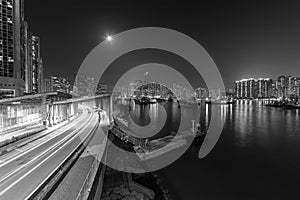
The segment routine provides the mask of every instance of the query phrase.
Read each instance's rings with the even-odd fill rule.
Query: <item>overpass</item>
[[[78,105],[82,103],[88,103],[91,105],[99,107],[111,113],[113,105],[112,102],[112,97],[113,93],[97,95],[90,97],[80,97],[74,98],[70,95],[58,92],[52,92],[48,93],[44,93],[13,98],[0,100],[0,133],[6,130],[26,124],[35,121],[39,121],[46,126],[51,126],[59,123],[63,121],[68,120],[72,117],[78,113]],[[109,99],[108,102],[102,99]]]

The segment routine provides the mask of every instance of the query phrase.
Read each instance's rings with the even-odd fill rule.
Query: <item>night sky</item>
[[[300,76],[300,3],[294,2],[276,1],[215,1],[211,0],[201,1],[197,4],[190,1],[182,1],[176,4],[172,1],[154,0],[149,1],[123,0],[64,0],[60,1],[46,0],[25,0],[25,17],[29,24],[31,32],[40,37],[41,41],[45,75],[59,75],[68,77],[72,80],[77,70],[88,53],[103,40],[106,34],[115,34],[132,28],[152,26],[170,28],[181,32],[197,40],[209,53],[219,68],[227,88],[233,88],[235,80],[252,77],[256,78],[263,77],[277,78],[280,74]]]

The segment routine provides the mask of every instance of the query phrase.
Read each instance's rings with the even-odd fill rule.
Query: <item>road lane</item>
[[[67,124],[64,124],[64,126],[55,129],[49,128],[51,129],[45,131],[40,135],[36,138],[34,138],[28,141],[25,141],[19,144],[15,145],[13,150],[9,150],[9,152],[5,154],[0,156],[0,161],[1,159],[0,165],[0,169],[9,163],[19,159],[27,153],[50,141],[55,139],[59,136],[62,137],[67,134],[66,131],[70,130],[75,130],[76,127],[81,124],[85,121],[88,113],[85,109],[82,115],[73,121]],[[21,154],[16,151],[16,150],[21,149],[22,153]],[[1,170],[0,172],[0,178],[1,176]]]
[[[90,113],[88,118],[85,116],[86,123],[84,124],[77,123],[76,126],[66,131],[45,143],[31,150],[17,159],[10,160],[10,162],[6,162],[0,169],[0,199],[24,199],[46,179],[56,167],[60,165],[65,158],[82,142],[80,138],[87,137],[97,122],[97,117],[94,113]],[[78,133],[81,135],[79,139]]]
[[[102,134],[103,130],[106,134],[109,128],[109,123],[103,123],[99,126],[90,142],[86,146],[86,148],[74,165],[64,178],[59,184],[55,190],[48,199],[51,200],[55,200],[59,199],[68,200],[72,200],[76,199],[83,188],[88,175],[96,158],[102,158],[104,154],[107,142],[107,137]]]

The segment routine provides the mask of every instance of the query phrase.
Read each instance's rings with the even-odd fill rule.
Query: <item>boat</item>
[[[281,108],[285,105],[281,104],[267,104],[264,106],[268,107],[272,107]]]
[[[217,104],[226,105],[235,104],[236,102],[235,100],[231,99],[220,99],[216,100],[206,100],[205,103],[208,104]]]
[[[157,98],[157,100],[156,98],[157,102],[165,102],[165,99],[161,98]]]
[[[230,98],[230,99],[227,100],[226,104],[235,104],[236,102],[236,100]]]
[[[212,100],[209,98],[208,98],[205,100],[205,104],[212,104]]]
[[[150,98],[146,97],[141,97],[143,98],[138,98],[134,99],[135,101],[135,103],[139,104],[143,104],[141,105],[146,104],[150,104],[151,103]]]
[[[265,106],[270,107],[274,107],[288,109],[300,109],[300,105],[298,101],[297,103],[295,102],[288,102],[278,101],[274,101],[270,103],[265,105]]]
[[[173,102],[174,99],[171,97],[169,97],[168,100],[168,102]]]
[[[267,107],[275,107],[280,108],[284,106],[284,103],[281,101],[272,101],[271,103],[264,105]]]
[[[156,104],[157,102],[157,100],[155,99],[150,99],[149,102],[151,104]]]

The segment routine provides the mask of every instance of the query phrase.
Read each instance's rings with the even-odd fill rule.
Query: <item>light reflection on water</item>
[[[181,106],[181,111],[186,120],[183,120],[183,128],[191,129],[191,119],[198,118],[202,130],[208,129],[210,113],[214,111],[218,110],[221,118],[225,119],[225,125],[220,139],[211,153],[205,158],[200,160],[198,157],[199,146],[193,145],[181,158],[171,165],[160,171],[170,183],[170,188],[178,195],[178,199],[198,200],[200,197],[204,200],[211,199],[215,200],[224,199],[300,199],[299,187],[300,175],[300,135],[299,110],[284,110],[280,108],[274,108],[264,107],[264,103],[260,101],[238,101],[236,105],[203,105],[191,107],[185,106]],[[167,112],[172,115],[169,122],[168,130],[172,130],[177,119],[179,110],[176,106],[170,105],[166,107]],[[149,109],[149,112],[153,112],[153,116],[160,117],[157,113],[155,106]],[[144,113],[137,108],[137,119],[146,119],[139,115]],[[120,109],[117,105],[115,109]]]
[[[178,130],[179,131],[191,130],[192,126],[193,119],[201,125],[201,131],[205,132],[208,128],[211,108],[207,105],[196,105],[190,106],[186,105],[182,105],[179,107],[177,103],[164,102],[159,104],[141,105],[135,104],[131,107],[130,112],[130,117],[127,115],[123,116],[126,120],[130,122],[132,118],[132,123],[128,123],[129,128],[135,130],[139,129],[134,125],[136,124],[139,126],[145,127],[150,125],[156,126],[156,128],[151,131],[157,130],[157,136],[150,138],[153,139],[167,135]],[[125,110],[128,109],[128,104],[122,104],[116,103],[114,107],[115,112],[126,113]],[[158,131],[158,127],[161,127],[161,122],[167,121],[164,127]],[[225,120],[225,114],[223,109],[221,114]],[[166,115],[162,114],[166,111]],[[140,134],[143,135],[143,133]]]
[[[298,135],[300,130],[299,121],[299,110],[285,110],[281,108],[270,108],[266,107],[260,102],[253,102],[245,106],[244,104],[237,104],[233,109],[235,110],[234,113],[235,120],[230,122],[230,123],[234,124],[235,127],[233,131],[236,135],[236,139],[237,145],[244,146],[251,146],[253,142],[258,143],[262,143],[262,146],[270,140],[276,140],[280,137],[288,139]]]
[[[299,136],[300,127],[299,122],[299,110],[284,110],[280,108],[273,108],[265,107],[263,101],[255,101],[239,100],[236,105],[207,105],[203,104],[199,105],[182,105],[179,107],[174,103],[169,103],[167,102],[159,104],[141,105],[134,105],[130,111],[130,116],[133,121],[128,126],[134,128],[133,124],[135,123],[140,126],[146,126],[151,123],[153,127],[153,130],[158,130],[158,128],[162,126],[163,119],[166,117],[163,111],[164,109],[168,116],[166,122],[166,126],[156,135],[159,137],[166,135],[177,128],[180,123],[179,131],[186,130],[190,130],[192,126],[192,120],[199,122],[201,131],[205,132],[208,129],[210,120],[211,112],[218,112],[221,119],[225,121],[225,127],[233,127],[229,134],[233,135],[235,139],[235,144],[242,147],[251,146],[252,142],[259,143],[263,143],[276,138],[279,133],[284,138],[291,137],[295,137]],[[126,113],[124,110],[128,109],[128,102],[121,102],[124,104],[116,103],[114,108],[117,112]]]

